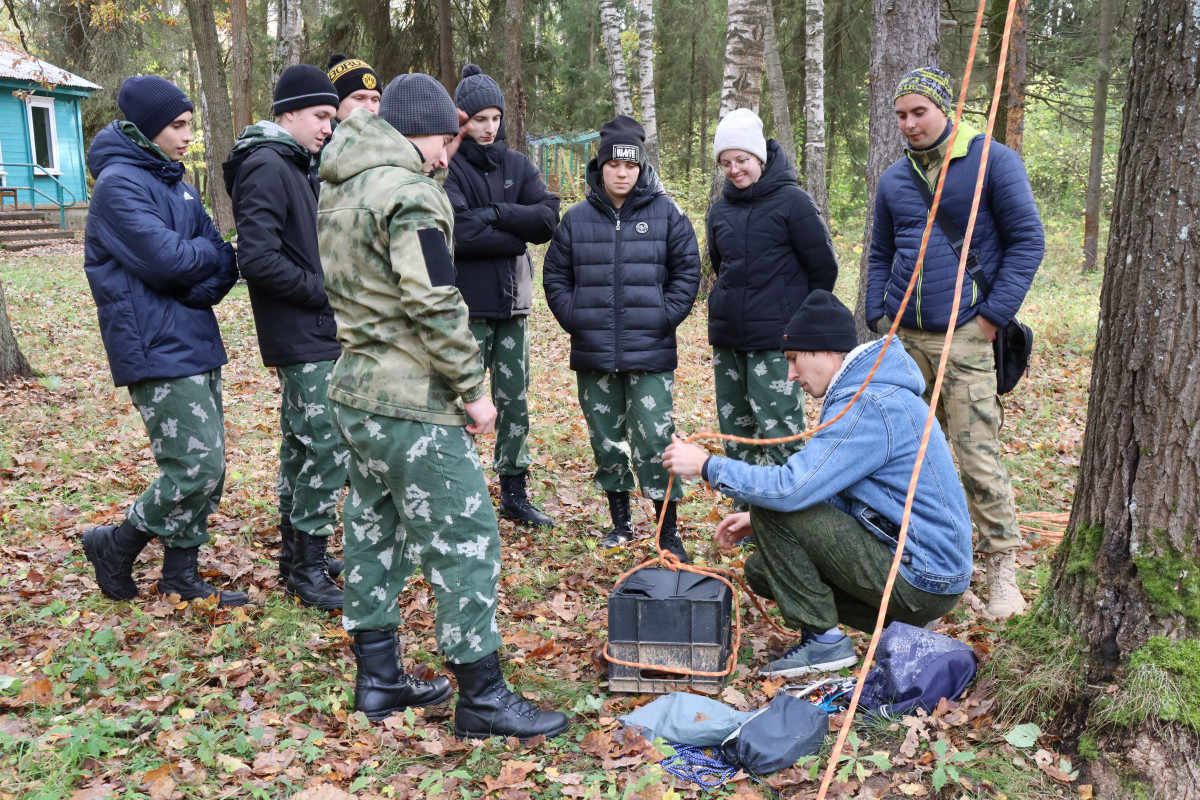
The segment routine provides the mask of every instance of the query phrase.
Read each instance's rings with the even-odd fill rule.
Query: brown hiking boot
[[[1016,581],[1015,568],[1015,549],[1003,552],[991,553],[985,556],[987,582],[989,589],[989,601],[985,611],[989,616],[1002,620],[1025,612],[1026,604]]]

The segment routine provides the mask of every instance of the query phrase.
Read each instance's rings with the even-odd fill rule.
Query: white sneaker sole
[[[831,672],[843,668],[853,666],[858,662],[858,658],[854,656],[833,661],[820,663],[812,665],[776,670],[771,670],[769,666],[763,667],[758,674],[765,677],[797,677],[820,672]]]

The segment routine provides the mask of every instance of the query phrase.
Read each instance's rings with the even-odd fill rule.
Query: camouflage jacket
[[[328,396],[335,401],[374,414],[435,424],[466,425],[467,418],[462,405],[485,395],[484,374],[478,347],[468,327],[468,309],[455,285],[451,253],[453,210],[440,183],[423,175],[420,155],[414,145],[383,120],[364,110],[356,110],[341,124],[323,154],[319,173],[324,181],[318,209],[318,238],[329,300],[333,308],[343,352],[334,369]]]

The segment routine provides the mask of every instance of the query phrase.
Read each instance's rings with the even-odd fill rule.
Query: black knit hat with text
[[[628,161],[642,165],[644,153],[645,132],[642,125],[628,116],[619,115],[601,127],[599,144],[597,150],[596,162],[598,167],[610,160]]]
[[[287,68],[280,77],[274,90],[272,111],[275,116],[291,111],[317,106],[329,105],[337,108],[342,100],[332,82],[323,70],[309,64],[299,64]]]
[[[484,109],[493,107],[497,108],[503,113],[505,109],[505,101],[500,88],[495,80],[482,72],[481,68],[469,62],[462,70],[462,79],[455,90],[454,97],[455,104],[470,117]]]
[[[356,91],[363,90],[381,91],[380,82],[378,76],[366,62],[358,59],[352,59],[341,53],[335,53],[330,57],[327,67],[327,76],[333,83],[337,92],[339,99],[343,100]]]
[[[122,84],[118,95],[117,104],[126,120],[134,124],[148,139],[152,139],[184,112],[195,110],[191,101],[174,83],[156,75],[145,75],[127,78]]]
[[[397,76],[388,85],[382,94],[378,115],[405,136],[437,135],[457,135],[459,131],[458,113],[454,103],[443,86],[430,75],[422,73],[411,73]]]
[[[856,327],[852,312],[833,294],[825,290],[816,289],[810,292],[787,326],[782,340],[781,349],[785,351],[830,352],[850,352],[858,345]]]

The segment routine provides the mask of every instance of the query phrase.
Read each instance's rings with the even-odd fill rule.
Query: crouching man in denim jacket
[[[801,643],[762,669],[761,674],[792,677],[854,665],[857,660],[851,642],[838,628],[840,623],[865,631],[874,627],[894,552],[907,493],[928,410],[922,396],[925,387],[920,369],[894,339],[869,385],[852,407],[849,403],[876,361],[884,339],[858,347],[852,313],[831,293],[819,289],[810,294],[787,327],[782,343],[789,365],[788,377],[814,398],[824,398],[821,424],[846,411],[837,421],[816,434],[782,466],[758,466],[708,453],[676,438],[664,453],[664,466],[677,477],[703,477],[713,488],[750,505],[750,511],[731,515],[718,524],[715,540],[725,550],[753,533],[757,549],[745,562],[746,581],[757,594],[776,601],[786,624],[802,632]],[[888,618],[921,627],[954,609],[972,576],[971,524],[963,491],[945,437],[935,424],[919,476],[904,553],[888,608]]]

